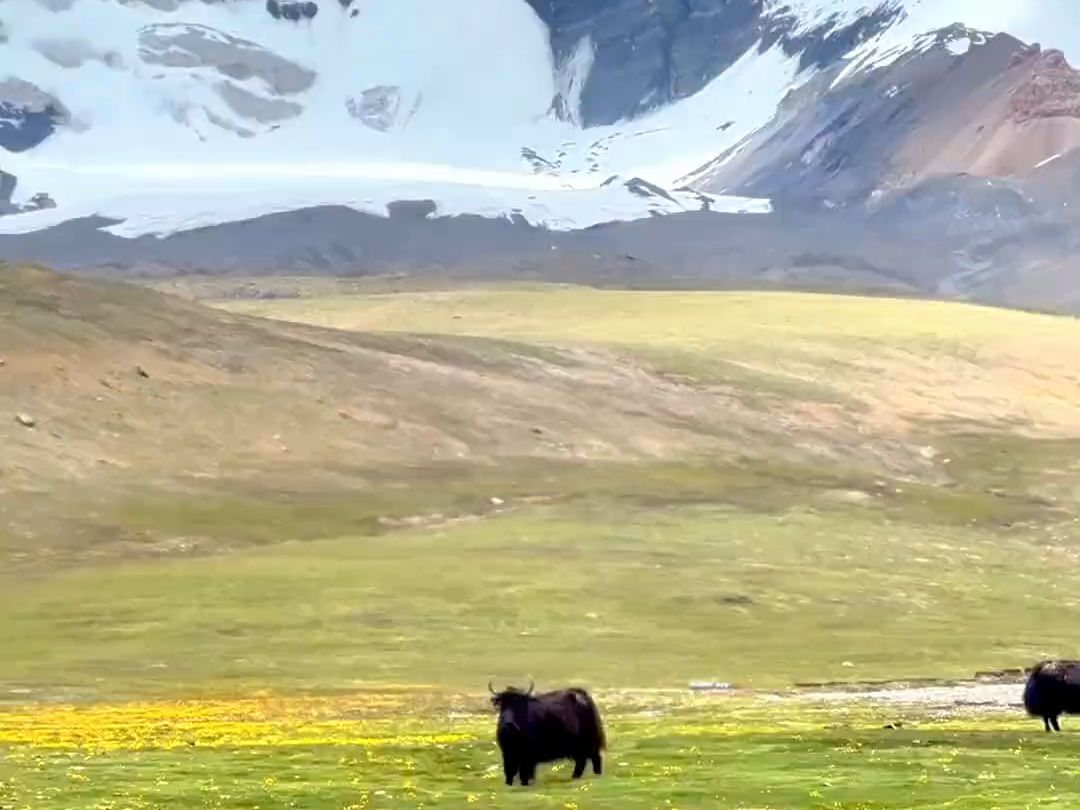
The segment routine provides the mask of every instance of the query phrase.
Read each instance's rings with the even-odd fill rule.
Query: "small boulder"
[[[16,422],[22,426],[28,428],[34,428],[37,423],[35,418],[25,413],[20,413],[16,415]]]
[[[57,204],[48,193],[40,192],[33,195],[26,207],[29,210],[40,210],[57,208]]]

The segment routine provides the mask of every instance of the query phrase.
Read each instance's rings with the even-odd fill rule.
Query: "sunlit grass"
[[[590,686],[683,688],[691,679],[712,677],[754,687],[780,687],[801,681],[970,676],[978,669],[1022,666],[1080,643],[1080,632],[1069,619],[1080,583],[1071,550],[1076,528],[1048,526],[1010,530],[945,522],[913,526],[876,504],[748,512],[736,507],[695,503],[647,507],[611,500],[520,508],[480,521],[366,537],[287,543],[223,555],[76,568],[39,577],[0,576],[0,689],[31,689],[31,695],[88,697],[210,695],[265,689],[325,691],[400,682],[471,691],[491,679],[579,680]]]
[[[284,808],[558,807],[695,808],[1020,808],[1039,795],[1039,807],[1065,807],[1080,798],[1073,761],[1080,747],[1072,736],[1046,737],[1036,724],[1014,714],[926,717],[914,709],[890,711],[864,704],[825,707],[797,701],[597,693],[606,715],[610,741],[605,775],[572,782],[566,762],[542,769],[539,783],[528,790],[503,786],[491,718],[478,697],[370,693],[317,699],[272,697],[214,701],[13,708],[0,712],[0,797],[15,809],[215,807]]]
[[[665,371],[731,384],[739,391],[827,401],[860,401],[875,411],[935,418],[962,416],[1002,420],[1043,421],[1080,426],[1074,404],[1080,396],[1080,320],[953,303],[790,293],[742,292],[640,292],[560,286],[519,286],[218,302],[219,306],[234,311],[355,330],[473,335],[542,343],[606,345],[635,352]]]
[[[479,376],[535,355],[568,369],[576,350],[555,354],[548,344],[586,345],[617,367],[629,356],[664,374],[662,386],[705,388],[756,414],[716,458],[625,463],[525,458],[423,466],[371,464],[361,479],[345,478],[346,466],[371,460],[330,452],[337,477],[313,464],[175,488],[153,479],[103,494],[73,478],[71,489],[18,493],[0,504],[8,517],[40,512],[42,520],[0,542],[18,565],[0,571],[0,810],[463,808],[831,810],[1076,808],[1079,737],[1049,734],[1015,708],[979,714],[751,697],[693,698],[685,682],[712,677],[763,691],[808,681],[970,676],[975,670],[1018,667],[1080,646],[1077,499],[1080,495],[1080,329],[1074,321],[955,305],[773,294],[656,294],[517,288],[229,304],[231,308],[383,333],[362,337],[365,346],[428,362],[448,359]],[[545,685],[580,682],[596,691],[612,743],[605,776],[571,783],[566,765],[545,768],[535,789],[503,787],[483,685],[532,676]],[[339,429],[279,409],[313,441],[330,441]],[[880,464],[846,462],[840,449],[880,441]],[[783,454],[793,441],[817,444],[819,464],[797,463]],[[510,349],[462,335],[526,341]],[[389,332],[454,333],[418,341]],[[178,465],[177,456],[157,452],[162,470]],[[289,342],[274,363],[297,351]]]

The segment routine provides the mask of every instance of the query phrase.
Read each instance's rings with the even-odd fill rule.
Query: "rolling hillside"
[[[862,675],[956,674],[1013,661],[1073,632],[1054,617],[1069,600],[1079,487],[1077,321],[959,305],[819,296],[604,292],[572,288],[526,287],[380,293],[296,282],[299,299],[216,300],[217,308],[137,287],[75,280],[41,270],[7,267],[0,278],[0,437],[4,444],[0,545],[5,570],[37,578],[28,591],[12,580],[2,605],[10,644],[23,651],[0,679],[72,690],[80,672],[108,671],[104,691],[157,691],[182,678],[203,688],[272,672],[293,686],[342,683],[358,668],[377,680],[429,681],[435,660],[456,660],[452,681],[474,679],[495,664],[483,650],[502,609],[511,609],[522,631],[546,625],[551,634],[503,648],[508,669],[604,677],[644,625],[667,638],[618,679],[648,683],[691,677],[720,649],[740,652],[733,678],[767,665],[766,683],[841,675],[840,662],[859,657]],[[556,606],[598,599],[610,655],[593,660],[571,640],[582,622]],[[395,643],[383,620],[426,638],[413,655],[384,657]],[[277,596],[319,616],[315,635],[282,614]],[[656,554],[684,572],[680,597],[648,560]],[[1039,638],[998,644],[1002,624],[1044,628]],[[936,612],[954,618],[923,631],[924,649],[909,650],[906,639]],[[866,636],[882,609],[897,622],[895,634]],[[598,597],[587,572],[602,563],[612,579]],[[836,558],[856,566],[861,578],[841,587]],[[955,575],[926,578],[923,565],[949,566],[966,559]],[[132,656],[162,659],[167,667],[140,675]],[[850,587],[842,613],[860,605],[858,620],[837,614],[836,588]],[[110,614],[112,602],[141,605],[138,620]],[[314,681],[288,662],[317,660],[323,667]],[[795,628],[819,650],[783,647]],[[193,643],[221,655],[177,659]],[[510,584],[537,563],[536,576],[524,590]],[[220,311],[225,306],[277,317],[271,320]],[[582,563],[573,576],[561,562],[567,553]],[[92,614],[94,633],[71,632]],[[222,645],[247,648],[248,656],[225,655]],[[352,627],[356,610],[375,618]],[[67,662],[50,677],[40,667]],[[267,293],[288,283],[263,281]]]
[[[823,704],[806,685],[951,678],[1018,667],[1080,646],[1072,615],[1080,606],[1080,398],[1078,321],[953,304],[786,294],[633,293],[544,286],[396,290],[356,281],[288,279],[164,283],[182,296],[7,266],[0,270],[0,793],[18,806],[204,806],[228,799],[263,806],[380,807],[544,806],[582,800],[636,807],[802,802],[809,792],[833,803],[988,808],[1017,805],[1068,765],[1069,735],[1051,740],[1010,705],[1012,685],[995,685],[993,706],[873,705],[851,694]],[[483,684],[525,679],[588,684],[602,704],[613,743],[606,776],[577,785],[552,768],[530,794],[499,793]],[[688,680],[733,682],[735,694],[689,697]],[[1037,765],[1017,770],[1017,750]]]
[[[845,403],[871,436],[899,428],[915,431],[933,422],[969,422],[974,426],[1071,436],[1080,426],[1080,417],[1071,407],[1080,395],[1080,321],[975,306],[919,301],[779,293],[641,292],[550,286],[423,290],[395,292],[359,281],[334,294],[332,285],[287,279],[278,282],[279,295],[265,299],[221,298],[223,290],[242,289],[242,283],[208,284],[198,294],[228,310],[369,333],[427,332],[556,344],[604,346],[651,358],[656,369],[680,372],[691,382],[728,384],[735,393],[791,396],[790,408],[814,391],[821,400]],[[183,291],[184,282],[162,286]]]
[[[0,408],[0,439],[5,445],[0,488],[18,508],[9,509],[16,545],[30,555],[45,555],[86,533],[140,554],[140,536],[153,553],[155,535],[110,534],[108,509],[100,515],[101,499],[125,503],[148,491],[199,498],[241,499],[259,491],[305,493],[352,516],[347,520],[371,523],[386,508],[389,516],[423,495],[396,495],[378,483],[394,479],[435,498],[432,512],[456,497],[444,491],[442,467],[478,472],[501,465],[671,459],[734,454],[741,431],[770,429],[752,409],[738,407],[727,392],[682,384],[602,349],[548,347],[488,339],[358,334],[235,316],[133,286],[78,281],[41,270],[7,267],[0,276]],[[74,525],[41,541],[32,516],[51,521],[64,516],[54,500],[61,491]]]

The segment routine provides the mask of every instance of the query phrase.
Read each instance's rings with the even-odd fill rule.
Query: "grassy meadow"
[[[79,302],[109,300],[55,286],[46,300],[2,286],[0,406],[37,415],[41,426],[0,425],[8,455],[0,460],[0,800],[2,810],[165,808],[741,808],[745,810],[1076,807],[1078,740],[1067,717],[1064,735],[1051,737],[1015,706],[969,708],[812,701],[798,685],[971,677],[976,671],[1022,667],[1043,655],[1075,655],[1080,574],[1080,322],[952,304],[772,294],[606,292],[556,287],[386,292],[213,303],[232,315],[139,292],[124,311],[92,312]],[[576,681],[595,690],[610,729],[606,776],[571,783],[567,766],[543,770],[535,788],[504,788],[484,694],[487,681],[524,683],[531,675],[542,687]],[[686,685],[697,678],[733,682],[734,694],[692,697]]]
[[[533,789],[504,788],[488,719],[472,716],[469,702],[437,703],[398,693],[322,699],[248,699],[230,702],[130,704],[76,710],[45,708],[0,715],[0,738],[12,751],[0,764],[0,779],[11,807],[347,809],[358,808],[632,808],[845,808],[849,809],[1073,807],[1078,799],[1076,745],[1068,738],[1051,739],[1006,717],[927,719],[857,707],[824,709],[811,705],[766,708],[752,702],[719,698],[712,704],[623,696],[607,716],[612,741],[603,776],[571,782],[566,764],[544,770]]]

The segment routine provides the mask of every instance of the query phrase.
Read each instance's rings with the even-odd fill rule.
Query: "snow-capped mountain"
[[[309,206],[335,204],[384,215],[395,200],[431,200],[432,215],[481,214],[563,230],[686,210],[766,212],[786,190],[783,167],[806,161],[806,148],[828,153],[814,127],[834,126],[867,90],[906,102],[905,86],[879,80],[898,65],[931,84],[1004,31],[1020,44],[1037,41],[1080,57],[1080,19],[1071,0],[454,0],[0,0],[0,204],[19,214],[0,219],[0,232],[23,233],[93,213],[110,218],[109,231],[124,236],[167,233]],[[1059,153],[1073,142],[1067,134],[1046,140]],[[870,190],[882,177],[859,179]]]

